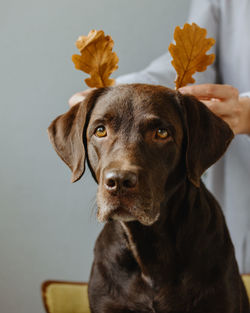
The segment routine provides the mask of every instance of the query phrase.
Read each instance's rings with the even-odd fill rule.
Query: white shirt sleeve
[[[156,85],[160,85],[167,86],[170,88],[174,88],[174,82],[176,75],[175,70],[171,63],[171,56],[169,52],[167,52],[155,60],[146,67],[143,71],[136,72],[121,76],[116,79],[116,84],[131,83],[144,83]]]
[[[240,94],[240,97],[246,97],[250,98],[250,90],[249,92],[245,92]]]
[[[250,90],[249,92],[245,92],[240,94],[239,96],[242,97],[246,97],[250,98]],[[250,134],[245,134],[247,135],[240,135],[243,136],[246,138],[246,141],[247,139],[249,144],[250,142]]]

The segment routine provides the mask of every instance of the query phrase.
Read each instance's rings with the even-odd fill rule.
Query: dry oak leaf
[[[87,36],[80,36],[76,42],[76,46],[80,51],[81,55],[73,55],[72,60],[75,65],[75,68],[83,71],[90,74],[90,78],[85,79],[86,84],[90,87],[104,87],[111,86],[115,84],[115,80],[109,78],[112,72],[118,68],[118,63],[119,59],[115,52],[112,52],[112,50],[114,43],[110,36],[106,36],[102,30],[91,30]]]
[[[178,26],[175,28],[174,37],[176,44],[175,46],[172,42],[169,46],[169,51],[173,58],[172,63],[177,73],[177,77],[175,81],[176,89],[185,86],[190,83],[196,82],[192,76],[196,71],[200,72],[205,71],[208,65],[212,64],[215,58],[214,54],[207,55],[206,52],[214,45],[215,41],[213,38],[206,38],[207,33],[206,29],[200,27],[194,23],[191,25],[186,23],[182,29]]]

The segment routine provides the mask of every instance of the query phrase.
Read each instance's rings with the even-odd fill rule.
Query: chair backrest
[[[87,283],[70,282],[60,281],[55,281],[49,280],[51,281],[45,281],[42,285],[42,297],[45,309],[47,313],[90,313],[88,298],[87,289],[88,286]]]
[[[250,274],[246,274],[242,275],[242,277],[244,284],[245,285],[249,300],[250,302]]]
[[[42,287],[42,296],[44,305],[47,313],[90,313],[87,290],[88,286],[87,283],[70,282],[58,281],[50,281],[43,282]],[[245,274],[247,275],[242,275],[243,281],[247,290],[248,296],[250,302],[250,274]]]

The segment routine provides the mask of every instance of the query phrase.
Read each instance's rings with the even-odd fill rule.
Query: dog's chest
[[[129,229],[125,224],[121,223],[124,230],[127,236],[128,242],[127,246],[129,250],[130,250],[140,269],[140,276],[139,281],[135,282],[139,285],[142,284],[146,285],[144,291],[147,295],[148,302],[147,305],[148,309],[150,307],[152,313],[162,313],[171,312],[178,307],[178,311],[184,311],[192,302],[192,297],[189,296],[187,291],[185,285],[182,280],[175,284],[171,282],[167,282],[167,277],[171,277],[173,273],[166,273],[164,267],[158,268],[158,274],[156,277],[152,277],[145,266],[137,247],[136,243],[133,239],[133,237]],[[162,278],[166,276],[166,281],[156,279],[158,278]]]

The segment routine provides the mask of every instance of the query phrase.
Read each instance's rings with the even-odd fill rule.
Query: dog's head
[[[206,106],[191,96],[184,96],[177,92],[164,87],[138,84],[132,84],[94,90],[87,98],[53,121],[48,130],[51,141],[57,153],[73,172],[72,181],[77,181],[83,175],[85,159],[87,159],[91,171],[99,186],[97,195],[98,211],[97,215],[100,221],[106,221],[111,218],[126,221],[137,220],[145,225],[150,225],[158,219],[161,205],[180,181],[187,178],[195,187],[199,188],[201,174],[222,156],[233,137],[233,133],[226,123],[209,111]]]

